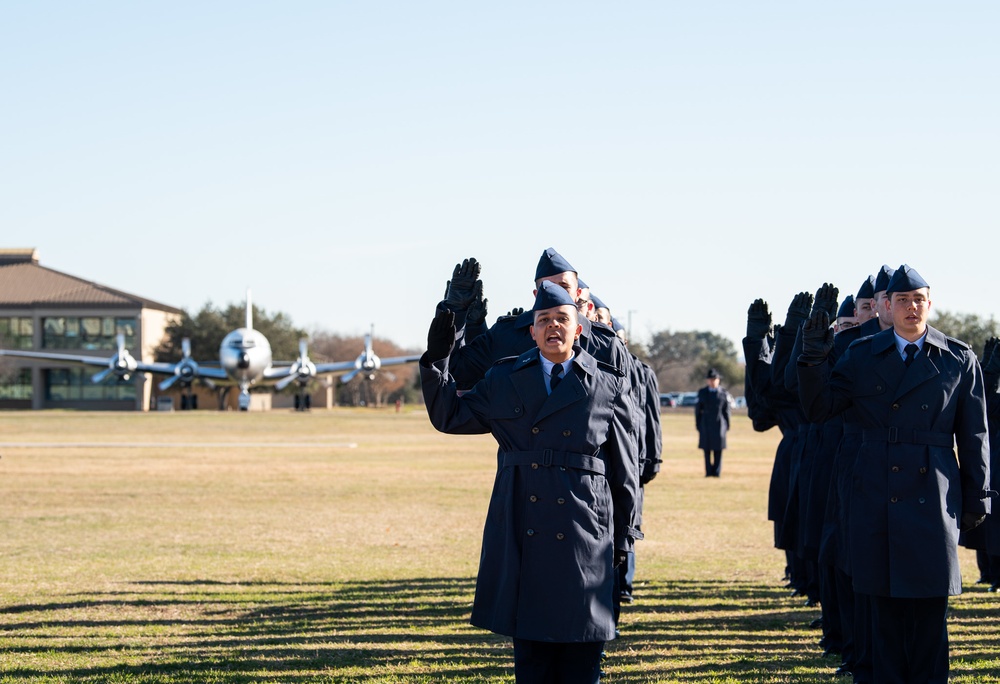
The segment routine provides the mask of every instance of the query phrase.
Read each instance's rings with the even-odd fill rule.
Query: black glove
[[[770,331],[771,327],[771,315],[766,302],[762,299],[756,299],[750,306],[748,310],[747,323],[747,337],[758,340],[765,338]]]
[[[807,292],[799,292],[793,299],[788,308],[784,326],[793,332],[809,317],[813,301],[813,295]]]
[[[516,307],[507,313],[507,317],[517,317],[524,313],[524,309],[520,307]]]
[[[446,288],[445,301],[449,308],[453,310],[465,310],[469,308],[476,295],[476,285],[478,281],[481,268],[479,262],[474,258],[470,258],[456,265],[453,272],[452,278],[448,283]],[[481,282],[478,289],[481,297]]]
[[[839,290],[830,283],[824,283],[816,293],[811,312],[813,314],[820,310],[826,311],[831,321],[835,319],[838,312],[838,302]]]
[[[983,372],[987,375],[1000,375],[1000,338],[992,337],[986,341],[982,363]]]
[[[968,531],[973,529],[983,523],[986,515],[972,512],[966,512],[962,514],[961,523],[961,531]]]
[[[467,309],[466,322],[466,326],[477,326],[483,324],[487,316],[487,306],[488,300],[482,297],[482,282],[477,280],[474,286],[473,298]]]
[[[802,328],[802,350],[799,360],[809,365],[816,365],[825,360],[834,347],[834,334],[826,311],[819,310],[807,319]]]
[[[428,332],[427,358],[432,362],[449,358],[454,347],[455,341],[454,312],[441,308],[437,313],[430,326]]]
[[[627,551],[619,550],[615,550],[613,565],[614,569],[625,563],[627,563],[628,553]]]

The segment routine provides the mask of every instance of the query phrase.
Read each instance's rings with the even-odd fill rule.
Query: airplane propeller
[[[198,374],[198,365],[191,355],[191,344],[190,339],[186,337],[182,339],[182,358],[174,367],[174,374],[158,384],[160,391],[168,390],[172,385],[179,381],[185,386],[189,386]],[[203,382],[210,387],[214,387],[214,384],[207,380],[203,379]]]
[[[137,370],[137,362],[128,351],[125,346],[125,338],[124,334],[117,334],[117,353],[108,360],[108,367],[92,376],[92,382],[97,383],[101,383],[112,374],[116,375],[119,380],[128,381],[133,373]]]
[[[312,378],[316,377],[317,372],[315,364],[308,358],[307,343],[307,339],[301,338],[299,345],[299,356],[293,363],[290,368],[289,375],[275,383],[275,389],[279,391],[282,390],[293,382],[297,381],[304,385]]]
[[[355,361],[355,368],[351,371],[341,377],[341,382],[345,384],[350,382],[360,373],[366,374],[369,380],[373,380],[377,371],[381,368],[381,360],[374,352],[372,346],[373,329],[375,325],[372,325],[372,331],[365,336],[365,348]]]

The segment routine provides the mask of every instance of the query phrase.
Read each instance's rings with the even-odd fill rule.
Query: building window
[[[84,401],[135,400],[136,396],[135,380],[127,382],[116,382],[112,380],[97,384],[91,381],[94,370],[85,368],[60,368],[43,370],[43,380],[46,401],[54,402],[67,401]]]
[[[47,317],[42,320],[43,330],[42,348],[61,349],[111,350],[117,350],[117,334],[124,334],[126,347],[134,347],[136,340],[137,319],[133,317],[122,318],[108,317]]]
[[[21,369],[13,370],[5,375],[0,376],[0,400],[31,400],[32,396],[32,380],[30,367]]]
[[[32,349],[33,345],[33,319],[29,317],[0,317],[0,346],[10,349]]]

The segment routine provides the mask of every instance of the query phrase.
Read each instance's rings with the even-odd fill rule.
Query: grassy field
[[[420,406],[397,413],[391,409],[339,409],[306,413],[152,413],[0,412],[0,682],[224,683],[265,682],[513,682],[509,641],[468,626],[482,528],[495,464],[493,438],[444,436],[432,430]],[[705,478],[690,410],[673,409],[664,415],[666,463],[646,491],[645,540],[638,545],[636,602],[623,608],[620,639],[608,645],[607,682],[828,682],[836,661],[820,658],[819,631],[808,626],[819,614],[783,589],[784,556],[772,546],[772,527],[766,519],[767,486],[778,433],[755,434],[744,416],[735,417],[721,479]],[[997,597],[977,585],[974,556],[962,550],[966,594],[951,601],[952,682],[1000,682],[996,637]]]

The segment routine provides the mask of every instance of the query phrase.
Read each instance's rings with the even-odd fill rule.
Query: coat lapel
[[[913,360],[912,364],[907,368],[897,352],[895,355],[904,369],[904,373],[894,393],[894,400],[900,398],[920,385],[938,376],[940,372],[931,355],[938,355],[934,348],[943,346],[947,349],[947,343],[942,333],[929,327],[921,352]]]
[[[581,379],[593,374],[596,370],[596,362],[593,357],[578,346],[574,348],[576,353],[570,370],[552,393],[546,399],[535,417],[535,421],[537,422],[577,402],[587,400],[588,393]],[[544,379],[542,379],[543,388],[544,392]],[[539,377],[541,372],[539,362]]]

